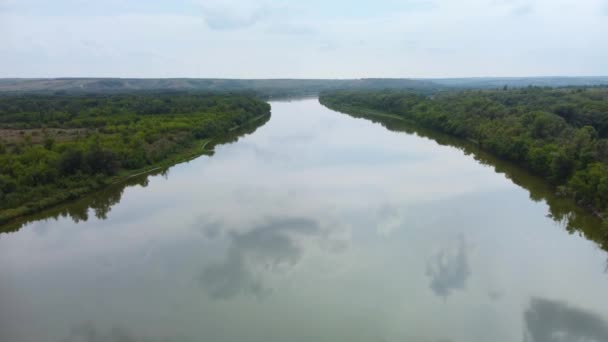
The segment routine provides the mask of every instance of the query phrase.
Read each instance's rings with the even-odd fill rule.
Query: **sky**
[[[0,0],[0,77],[132,77],[153,78],[176,77],[209,78],[352,78],[375,77],[413,78],[511,76],[581,76],[608,75],[608,0],[314,0],[298,1],[276,0],[35,0]]]

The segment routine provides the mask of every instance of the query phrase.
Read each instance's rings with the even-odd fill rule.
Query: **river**
[[[216,147],[214,156],[203,156],[156,174],[138,178],[9,227],[0,236],[0,342],[75,341],[99,342],[206,341],[214,342],[327,341],[501,342],[608,341],[608,289],[607,256],[596,221],[552,196],[537,179],[481,153],[477,156],[461,146],[406,129],[389,130],[380,124],[331,111],[312,99],[273,102],[270,122],[238,140]]]

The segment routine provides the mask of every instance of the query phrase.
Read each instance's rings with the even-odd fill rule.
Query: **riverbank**
[[[258,116],[240,125],[234,126],[225,135],[207,139],[196,140],[191,145],[180,152],[164,160],[143,168],[132,170],[123,170],[118,174],[114,176],[98,179],[89,186],[68,189],[57,191],[54,196],[48,197],[42,203],[38,202],[34,205],[29,203],[14,209],[0,210],[0,225],[9,224],[13,221],[63,204],[67,202],[75,200],[111,185],[119,184],[127,181],[132,178],[148,174],[182,163],[192,160],[206,154],[212,154],[216,142],[220,143],[224,140],[232,136],[240,130],[260,122],[261,120],[270,118],[270,113]]]
[[[244,127],[264,124],[263,119],[270,117],[270,106],[257,99],[239,96],[215,96],[167,95],[163,102],[158,101],[158,109],[149,103],[157,99],[147,95],[137,95],[140,97],[100,98],[43,98],[49,102],[50,110],[63,110],[64,101],[76,105],[86,101],[96,101],[96,111],[106,110],[113,113],[100,118],[98,114],[80,114],[83,118],[76,117],[73,124],[66,121],[62,126],[79,125],[92,125],[87,134],[66,140],[54,139],[45,127],[40,128],[47,136],[36,141],[28,135],[21,135],[21,141],[0,142],[0,199],[3,206],[0,210],[0,224],[8,223],[20,217],[30,215],[79,198],[110,185],[118,183],[190,160],[206,153],[212,154],[215,145],[234,138]],[[13,114],[12,121],[3,124],[25,127],[24,121],[30,119],[29,114]],[[117,111],[129,105],[146,107],[143,114],[133,113],[124,114]],[[29,104],[20,99],[14,99],[14,107],[25,108]],[[41,123],[27,123],[27,132]],[[166,107],[172,101],[176,107]],[[144,114],[157,111],[160,114]],[[85,120],[96,120],[91,124]],[[39,98],[31,98],[30,102]]]
[[[582,201],[576,191],[575,182],[583,177],[571,176],[569,180],[560,182],[550,181],[548,177],[538,170],[530,170],[528,163],[517,163],[518,158],[510,158],[503,153],[496,153],[496,146],[491,144],[490,140],[482,135],[454,134],[446,129],[441,129],[439,121],[432,121],[427,117],[428,122],[419,122],[418,117],[425,114],[415,113],[417,105],[426,106],[430,101],[422,97],[417,98],[422,100],[411,100],[412,95],[408,95],[410,109],[397,113],[361,105],[354,105],[344,100],[365,102],[366,93],[356,99],[352,98],[355,94],[345,95],[341,98],[329,94],[319,98],[320,103],[330,109],[357,117],[365,118],[381,123],[388,128],[393,122],[398,122],[415,127],[421,127],[450,135],[457,139],[461,139],[480,150],[493,154],[510,162],[514,162],[536,175],[545,182],[551,188],[554,195],[565,198],[571,198],[580,208],[604,221],[604,225],[608,225],[606,219],[605,206],[600,202],[591,203]],[[528,142],[530,146],[526,148],[539,150],[542,145]],[[590,190],[588,196],[591,196],[599,190]],[[586,167],[579,167],[584,170],[579,172],[585,172]],[[373,96],[381,96],[376,92]],[[377,104],[371,100],[371,104]],[[546,165],[551,163],[545,161]]]
[[[124,189],[134,185],[146,186],[148,176],[163,174],[170,168],[180,164],[188,162],[204,155],[212,155],[216,146],[234,142],[245,136],[251,134],[264,125],[270,118],[271,114],[265,114],[254,118],[245,123],[240,125],[224,135],[211,139],[202,140],[196,143],[188,150],[175,155],[171,159],[155,165],[130,172],[124,172],[108,180],[108,182],[77,197],[61,201],[42,210],[15,217],[0,225],[0,233],[4,233],[17,231],[23,226],[31,222],[68,216],[78,220],[84,220],[89,209],[93,209],[96,216],[106,212],[114,205],[119,202]]]
[[[203,154],[205,152],[195,147],[190,147],[173,157],[144,168],[133,170],[127,170],[121,171],[119,175],[103,178],[96,178],[90,185],[76,188],[60,190],[56,191],[54,195],[46,198],[42,201],[27,203],[19,207],[12,209],[0,210],[0,224],[6,224],[15,219],[25,216],[37,213],[72,200],[75,200],[92,192],[100,190],[109,185],[121,183],[131,178],[153,172],[160,169],[190,160]]]

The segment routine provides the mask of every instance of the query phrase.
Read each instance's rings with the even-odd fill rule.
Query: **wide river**
[[[325,109],[315,98],[273,103],[271,121],[237,141],[216,147],[214,156],[202,156],[158,174],[133,180],[130,184],[105,191],[21,223],[0,234],[0,342],[136,342],[167,341],[256,342],[391,341],[436,342],[608,342],[608,293],[607,254],[600,246],[594,221],[550,196],[536,180],[515,169],[483,161],[457,147],[411,132],[390,131],[382,125]]]

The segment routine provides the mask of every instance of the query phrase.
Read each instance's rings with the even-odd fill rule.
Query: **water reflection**
[[[497,301],[501,299],[504,295],[502,291],[496,290],[491,290],[489,291],[488,292],[488,297],[493,301]]]
[[[556,195],[554,190],[544,180],[532,175],[523,169],[509,162],[500,159],[480,149],[475,145],[467,141],[420,127],[405,121],[387,118],[380,119],[375,116],[369,116],[358,114],[344,113],[351,116],[363,118],[379,124],[392,131],[404,132],[433,140],[443,146],[451,146],[463,151],[466,155],[470,155],[481,164],[493,167],[496,173],[503,174],[515,184],[529,191],[529,197],[534,201],[545,201],[549,207],[548,217],[561,224],[568,232],[573,233],[577,232],[594,241],[604,250],[608,252],[608,229],[607,224],[597,217],[590,214],[575,204],[572,200]]]
[[[115,325],[106,331],[103,330],[96,326],[94,322],[89,321],[73,327],[70,332],[68,337],[62,340],[61,342],[168,342],[191,341],[184,338],[170,337],[165,338],[141,336],[133,332],[126,327],[121,325]]]
[[[296,240],[297,237],[314,235],[320,231],[320,227],[318,223],[312,220],[304,218],[271,218],[253,227],[244,233],[236,232],[229,233],[230,247],[224,261],[206,267],[201,276],[201,283],[210,297],[216,299],[227,299],[243,293],[249,293],[259,297],[271,291],[264,287],[260,276],[255,270],[276,271],[293,266],[300,260],[302,251]],[[212,228],[213,232],[217,228]]]
[[[382,235],[389,235],[395,231],[401,226],[403,225],[404,219],[401,215],[397,207],[389,204],[386,204],[379,207],[377,211],[377,220],[378,222],[376,230]]]
[[[525,327],[524,342],[599,342],[608,341],[608,322],[599,315],[582,309],[573,307],[565,303],[541,298],[533,298],[530,302],[529,308],[525,311],[524,316]]]
[[[461,235],[452,243],[444,247],[427,261],[426,268],[426,274],[430,280],[430,288],[436,295],[441,297],[446,298],[455,290],[464,290],[466,285],[467,278],[470,276],[471,272],[467,256],[465,238]]]
[[[40,213],[23,217],[4,225],[0,225],[0,234],[5,233],[18,231],[21,227],[34,222],[42,220],[66,218],[71,218],[75,223],[88,221],[91,209],[97,219],[106,220],[113,206],[119,203],[126,188],[136,186],[147,187],[149,183],[149,177],[161,175],[166,178],[169,174],[169,168],[161,168],[147,173],[131,177],[119,183],[111,185],[103,189],[78,200],[46,210]],[[262,118],[233,131],[225,137],[215,140],[209,148],[204,154],[213,155],[215,146],[237,142],[240,138],[253,133],[270,120],[270,115]]]
[[[62,218],[69,218],[76,223],[88,221],[91,209],[96,218],[103,220],[107,219],[112,207],[120,202],[123,193],[126,188],[136,186],[147,187],[149,182],[147,177],[168,174],[168,169],[161,169],[142,175],[132,177],[118,184],[114,184],[109,186],[104,189],[80,199],[67,204],[58,206],[40,213],[21,218],[3,226],[0,226],[0,234],[18,231],[22,227],[26,225],[37,221],[53,219],[58,220]]]
[[[326,110],[314,100],[291,104],[273,103],[273,120],[261,130],[234,145],[219,148],[216,156],[173,167],[168,180],[142,176],[140,185],[148,189],[134,188],[85,203],[87,222],[75,224],[69,219],[34,223],[17,233],[0,235],[0,341],[181,341],[180,335],[192,341],[329,341],[510,342],[543,337],[538,328],[526,326],[524,311],[545,312],[530,304],[531,295],[559,298],[604,316],[608,315],[605,295],[608,279],[603,272],[605,256],[591,241],[569,235],[544,216],[547,206],[528,201],[526,192],[453,148],[441,147],[427,139],[389,132],[382,127]],[[302,137],[307,131],[314,135],[310,141]]]

